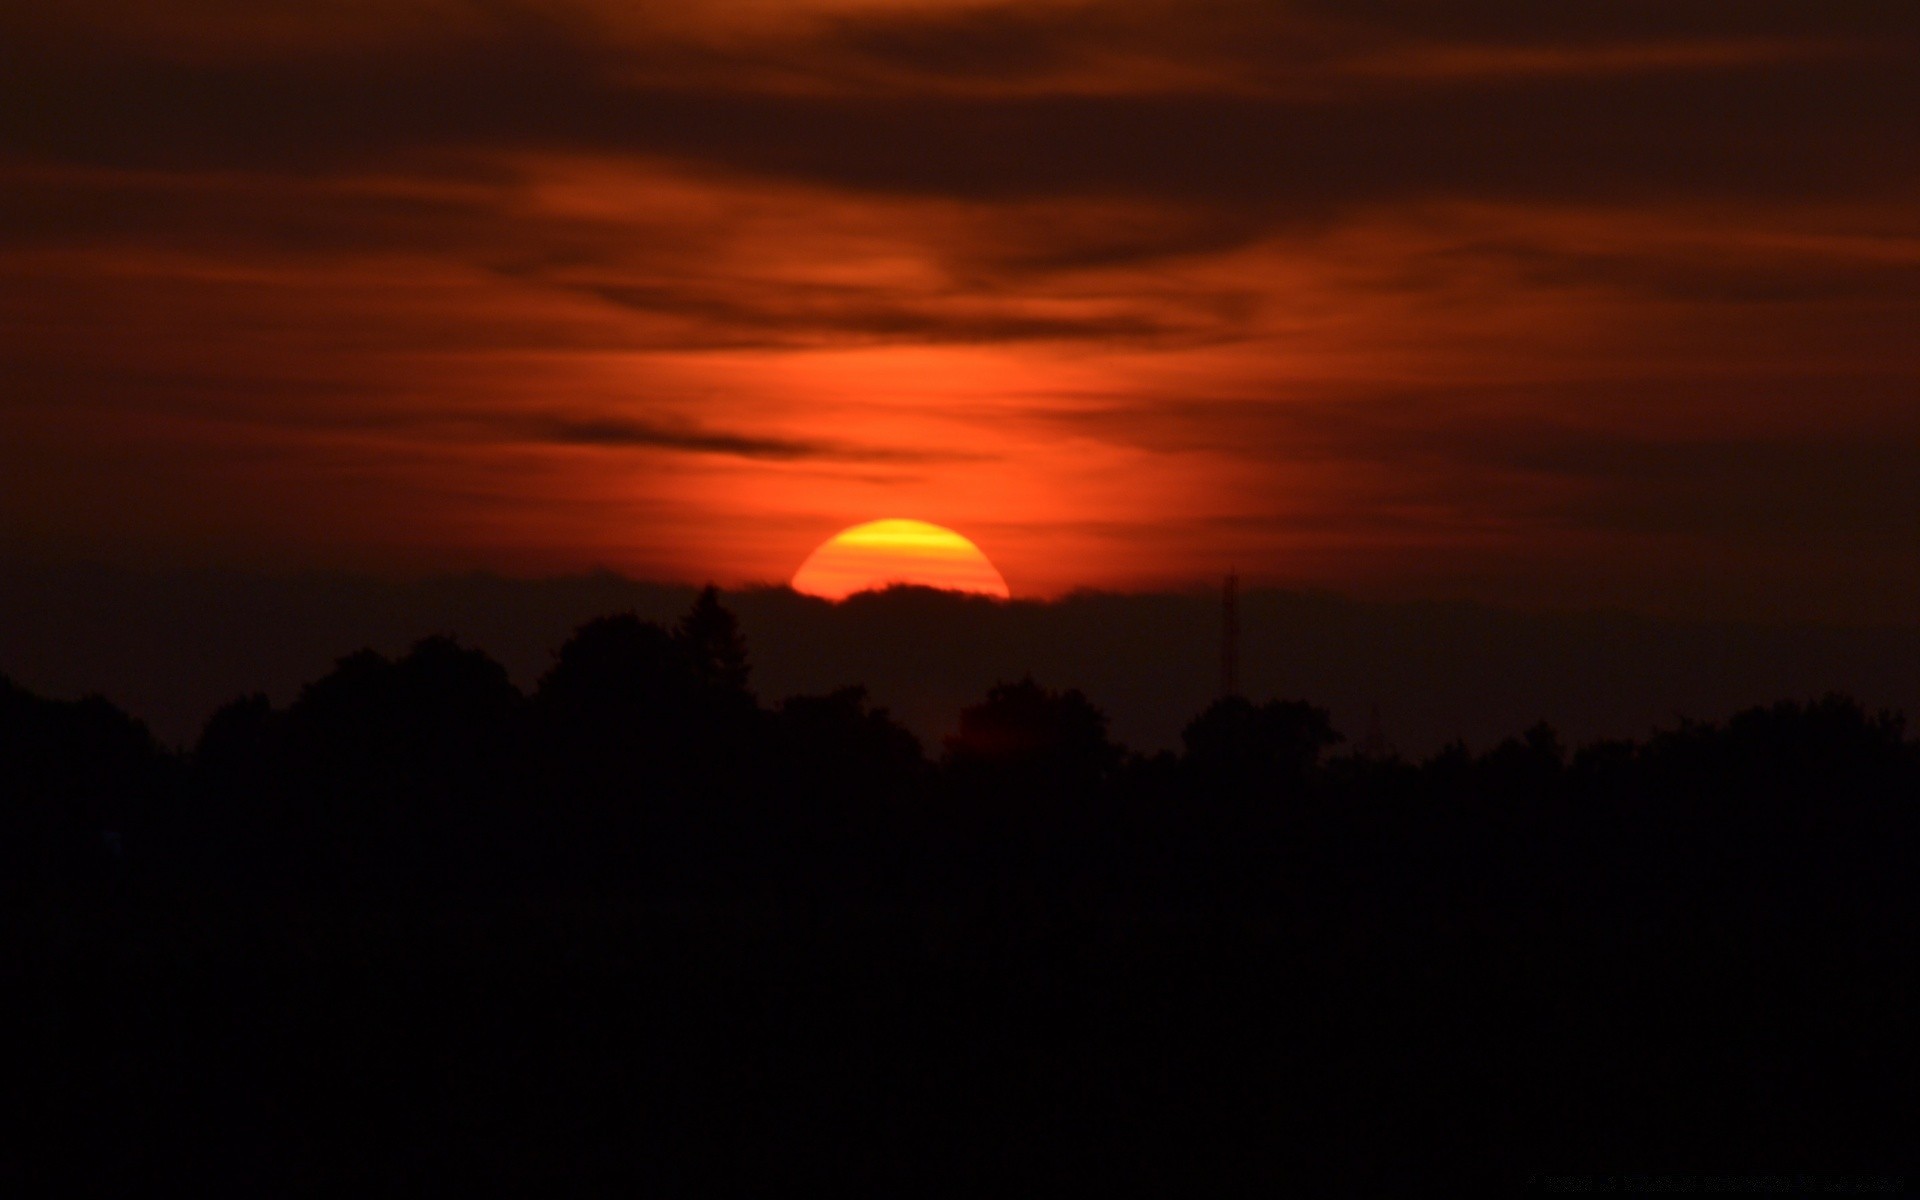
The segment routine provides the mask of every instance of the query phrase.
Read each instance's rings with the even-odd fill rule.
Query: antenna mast
[[[1224,698],[1239,695],[1238,678],[1238,644],[1239,638],[1238,583],[1237,573],[1231,570],[1225,580],[1223,595],[1223,617],[1221,663],[1221,693]]]

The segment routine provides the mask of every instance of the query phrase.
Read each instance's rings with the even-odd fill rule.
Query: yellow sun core
[[[898,585],[912,585],[1008,598],[1011,593],[999,572],[973,542],[950,529],[917,520],[889,519],[865,523],[842,531],[815,549],[793,576],[790,586],[798,592],[837,601],[855,593]]]

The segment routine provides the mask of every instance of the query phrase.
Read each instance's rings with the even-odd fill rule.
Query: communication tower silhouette
[[[1223,618],[1221,660],[1221,694],[1225,697],[1238,696],[1238,645],[1239,637],[1238,582],[1237,573],[1231,570],[1225,580],[1223,595]]]

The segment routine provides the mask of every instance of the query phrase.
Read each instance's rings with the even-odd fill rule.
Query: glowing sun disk
[[[983,553],[970,540],[950,529],[917,520],[888,519],[870,522],[843,530],[814,550],[791,579],[793,590],[837,601],[857,592],[899,584],[914,585],[1009,598],[1006,582]]]

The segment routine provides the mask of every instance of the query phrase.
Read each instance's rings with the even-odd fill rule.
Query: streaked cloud
[[[530,430],[536,438],[558,444],[615,448],[648,448],[780,461],[819,459],[857,463],[930,462],[964,460],[972,456],[927,449],[902,450],[832,442],[760,436],[689,426],[668,425],[601,417],[578,419],[556,418],[531,424]]]

